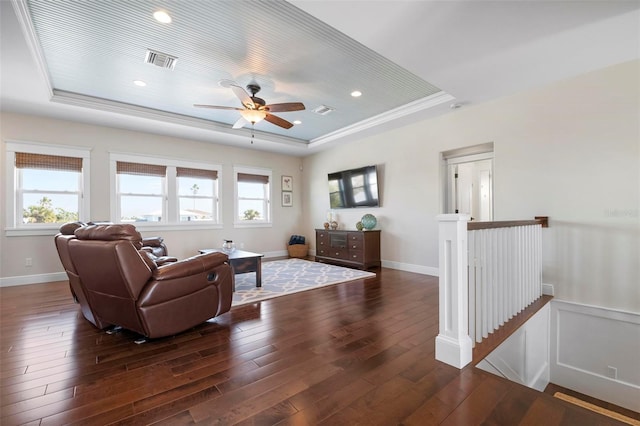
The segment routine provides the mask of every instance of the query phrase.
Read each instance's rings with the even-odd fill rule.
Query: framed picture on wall
[[[283,175],[282,178],[282,191],[292,191],[293,189],[292,177]]]
[[[292,192],[288,192],[284,191],[282,193],[282,206],[287,207],[291,207],[292,205]]]

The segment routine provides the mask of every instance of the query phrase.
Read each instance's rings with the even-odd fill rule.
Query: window
[[[7,190],[12,192],[8,197],[8,235],[15,231],[20,234],[27,230],[57,230],[60,224],[70,221],[87,220],[89,208],[88,195],[84,190],[88,186],[89,172],[89,150],[76,148],[30,143],[7,142]]]
[[[117,181],[117,196],[119,203],[119,214],[116,221],[123,222],[161,222],[166,216],[166,193],[165,188],[166,166],[135,163],[118,161],[116,165]]]
[[[217,217],[217,182],[218,174],[216,170],[206,170],[178,167],[176,171],[179,201],[180,221],[210,221]]]
[[[271,221],[271,206],[270,202],[271,186],[271,170],[236,167],[234,170],[236,195],[235,224],[243,226],[259,226],[270,225]]]
[[[181,224],[189,225],[206,224],[209,228],[213,224],[219,224],[219,166],[175,160],[155,158],[139,157],[121,154],[111,154],[114,189],[112,193],[112,220],[122,222],[135,222],[137,226],[149,226]]]

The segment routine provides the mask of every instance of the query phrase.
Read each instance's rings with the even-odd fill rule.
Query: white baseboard
[[[67,276],[65,272],[59,272],[53,273],[20,276],[8,277],[0,278],[0,287],[6,287],[23,285],[38,284],[49,282],[58,281],[62,281],[67,280]]]
[[[547,284],[543,283],[542,286],[542,294],[545,295],[554,296],[554,288],[553,284]]]
[[[382,266],[387,268],[422,274],[424,275],[439,276],[438,272],[438,268],[420,265],[411,264],[399,262],[382,260]]]
[[[551,371],[550,378],[553,383],[602,400],[636,411],[640,411],[640,373],[637,354],[640,354],[640,313],[625,312],[607,308],[580,304],[553,299],[551,303]]]
[[[381,260],[382,267],[410,272],[426,275],[439,276],[437,267],[431,267],[427,266],[410,264],[406,263],[391,261]],[[312,249],[308,251],[310,255],[315,256],[317,252]]]
[[[288,256],[288,251],[286,250],[280,250],[282,251],[277,251],[265,252],[264,254],[264,258],[272,258],[279,257]]]

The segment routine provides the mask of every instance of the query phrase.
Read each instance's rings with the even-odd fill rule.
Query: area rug
[[[233,299],[232,306],[237,306],[308,290],[364,278],[376,277],[375,273],[299,259],[294,258],[282,260],[262,262],[262,288],[257,288],[255,284],[255,272],[236,275],[235,280],[236,289]]]

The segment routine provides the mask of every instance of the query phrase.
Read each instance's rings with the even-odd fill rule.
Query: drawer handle
[[[357,248],[357,245],[353,245],[352,248],[355,248],[353,249]]]
[[[337,256],[341,253],[338,252],[337,251],[335,255]]]
[[[352,258],[357,258],[357,255],[352,255]]]
[[[320,245],[324,245],[324,242],[320,242]]]

